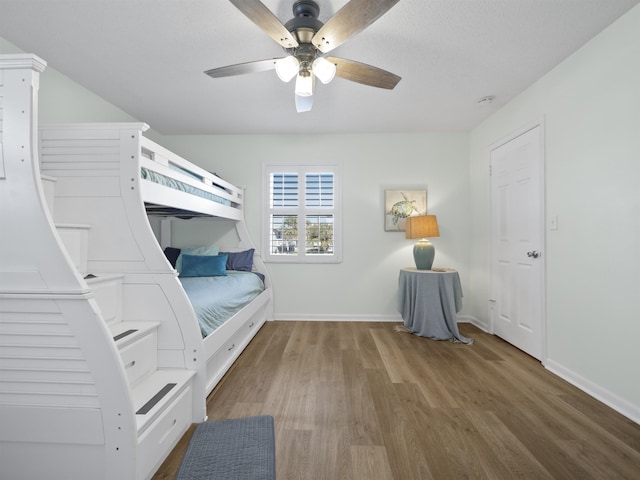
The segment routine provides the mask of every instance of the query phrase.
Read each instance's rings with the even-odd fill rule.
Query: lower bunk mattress
[[[182,285],[193,307],[199,322],[201,332],[203,337],[207,336],[264,291],[265,287],[263,280],[256,273],[240,271],[227,271],[225,276],[179,277]]]

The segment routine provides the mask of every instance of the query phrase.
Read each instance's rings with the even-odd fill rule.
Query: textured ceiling
[[[282,48],[226,0],[0,0],[0,36],[27,52],[37,54],[56,69],[163,134],[280,133],[367,133],[390,132],[468,131],[562,61],[632,7],[640,0],[402,0],[375,23],[330,54],[377,66],[403,77],[392,91],[369,87],[337,78],[327,85],[316,84],[313,111],[300,114],[295,112],[293,82],[285,84],[271,71],[213,80],[202,71],[221,66],[282,56]],[[291,18],[293,0],[262,0],[284,23]],[[347,2],[343,0],[318,0],[321,21],[325,21]],[[494,94],[494,104],[478,104],[478,98]]]

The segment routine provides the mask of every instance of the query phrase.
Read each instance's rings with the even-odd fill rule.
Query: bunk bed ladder
[[[87,264],[91,246],[89,242],[91,224],[55,223],[56,229],[76,269],[82,276],[93,296],[96,310],[108,328],[110,339],[116,346],[128,383],[134,407],[137,440],[136,463],[136,478],[150,478],[191,422],[192,389],[191,384],[195,370],[158,368],[158,330],[161,326],[160,322],[148,320],[142,321],[128,321],[123,316],[123,285],[126,275],[118,273],[91,273]],[[48,183],[47,201],[51,216],[56,220],[56,204],[55,200],[56,178],[46,174],[42,181]]]

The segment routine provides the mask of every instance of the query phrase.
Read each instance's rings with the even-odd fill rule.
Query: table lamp
[[[435,248],[427,238],[430,237],[439,237],[439,230],[436,217],[435,215],[426,215],[422,216],[414,216],[406,218],[406,239],[420,239],[415,245],[413,251],[414,259],[417,270],[431,270],[435,254]]]

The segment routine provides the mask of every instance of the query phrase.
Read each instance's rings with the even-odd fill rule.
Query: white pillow
[[[176,261],[176,269],[180,274],[182,270],[182,254],[200,256],[214,256],[218,255],[219,251],[219,246],[215,245],[211,245],[213,246],[201,247],[182,248],[179,256]]]

